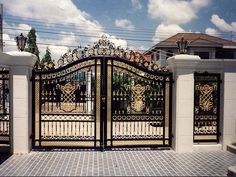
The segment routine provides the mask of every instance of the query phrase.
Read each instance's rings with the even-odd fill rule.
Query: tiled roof
[[[182,36],[189,42],[189,46],[195,46],[204,47],[202,46],[214,47],[233,46],[235,46],[236,48],[236,42],[234,42],[217,37],[216,37],[201,33],[177,33],[177,34],[165,40],[158,43],[152,47],[146,52],[144,53],[147,53],[153,49],[165,47],[177,47],[176,42],[176,41],[180,40]]]

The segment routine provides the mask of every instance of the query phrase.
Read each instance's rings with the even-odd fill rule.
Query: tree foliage
[[[41,61],[40,65],[41,69],[47,70],[50,69],[54,69],[54,63],[51,57],[51,52],[49,48],[47,46],[46,51],[46,52],[44,56]]]
[[[27,48],[26,46],[25,51],[29,52],[37,56],[37,60],[35,65],[35,69],[38,69],[40,65],[39,51],[38,48],[36,41],[37,42],[36,30],[33,27],[29,32],[27,38],[28,36],[27,43]]]

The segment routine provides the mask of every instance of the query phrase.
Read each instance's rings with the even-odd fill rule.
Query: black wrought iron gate
[[[108,148],[115,147],[138,146],[171,146],[171,140],[170,136],[171,132],[171,90],[172,74],[165,69],[146,61],[141,54],[130,51],[125,51],[115,47],[106,39],[101,39],[93,47],[84,49],[79,48],[65,55],[58,61],[59,67],[53,70],[33,72],[33,85],[34,101],[33,144],[35,148],[64,147]]]
[[[10,86],[9,79],[9,71],[7,70],[0,70],[0,146],[10,146],[10,112],[9,99],[10,101],[9,94],[9,84]]]
[[[193,139],[194,143],[206,143],[213,142],[218,143],[220,134],[219,130],[220,116],[220,83],[221,81],[220,74],[210,73],[205,72],[207,73],[195,73],[194,79],[195,77],[194,98],[194,128]]]

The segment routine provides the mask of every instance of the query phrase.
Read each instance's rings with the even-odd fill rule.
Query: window
[[[171,50],[169,50],[165,53],[168,53],[166,55],[166,59],[168,59],[168,58],[173,56],[173,51]]]
[[[216,58],[221,59],[233,59],[234,58],[234,54],[233,51],[228,51],[230,50],[226,51],[228,50],[216,50]]]
[[[201,59],[209,59],[209,52],[194,52],[194,55],[198,55]]]

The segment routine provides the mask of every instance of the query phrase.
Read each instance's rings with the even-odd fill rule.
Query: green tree
[[[40,63],[39,52],[38,47],[36,42],[37,40],[36,31],[33,27],[29,32],[27,38],[28,36],[27,44],[27,48],[25,48],[25,51],[29,52],[37,56],[37,60],[34,68],[37,69],[41,68],[40,67]]]
[[[46,51],[46,52],[44,56],[41,61],[41,64],[40,65],[42,69],[46,70],[50,69],[54,69],[54,63],[51,57],[51,52],[49,48],[47,46]]]

